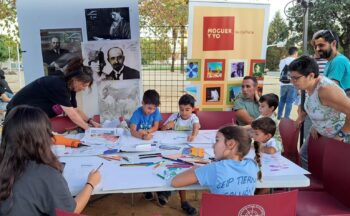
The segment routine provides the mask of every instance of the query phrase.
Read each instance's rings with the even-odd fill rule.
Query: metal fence
[[[180,96],[184,94],[184,86],[185,78],[184,67],[186,60],[187,35],[181,33],[180,28],[175,30],[179,32],[178,36],[174,35],[171,30],[163,36],[160,36],[154,32],[154,27],[148,27],[144,28],[143,27],[141,32],[147,32],[141,34],[141,44],[142,66],[142,73],[143,87],[144,91],[151,89],[157,90],[161,97],[161,103],[160,108],[161,112],[174,112],[178,111],[178,100]],[[155,27],[159,30],[165,32],[172,28],[166,27]],[[182,30],[187,31],[187,27],[182,27]]]

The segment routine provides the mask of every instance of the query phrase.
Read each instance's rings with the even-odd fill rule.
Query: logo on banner
[[[204,22],[203,31],[203,50],[205,51],[222,50],[234,50],[234,17],[232,16],[227,16],[225,17],[204,17],[203,24]]]

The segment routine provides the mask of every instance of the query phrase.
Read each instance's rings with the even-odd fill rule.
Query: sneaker
[[[187,215],[192,216],[197,215],[197,211],[196,208],[192,207],[187,201],[181,203],[181,208],[182,208],[184,212],[186,212]]]
[[[144,195],[144,199],[147,200],[153,200],[154,198],[153,193],[151,192],[144,192],[143,195]]]
[[[157,202],[160,207],[165,207],[168,202],[168,196],[164,195],[166,194],[159,193],[158,195],[157,193]]]

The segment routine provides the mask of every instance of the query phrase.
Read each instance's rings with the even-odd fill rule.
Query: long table
[[[102,180],[100,184],[94,189],[93,194],[129,193],[133,193],[155,191],[194,190],[204,190],[208,189],[197,184],[181,188],[173,188],[170,184],[172,179],[161,179],[154,173],[156,170],[153,166],[145,167],[121,167],[120,164],[130,163],[123,160],[119,161],[108,161],[97,156],[70,156],[58,158],[62,161],[66,163],[63,174],[68,183],[72,195],[76,195],[84,186],[86,182],[88,174],[91,170],[96,168],[102,163],[104,163],[100,169]],[[257,188],[286,188],[305,187],[309,186],[310,182],[308,178],[303,174],[308,174],[308,172],[299,167],[292,162],[280,155],[268,155],[262,154],[263,170],[263,180],[257,182]],[[139,159],[139,154],[145,154],[155,152],[165,155],[169,155],[181,152],[183,148],[190,145],[201,146],[208,148],[208,144],[184,144],[176,143],[172,144],[181,147],[181,150],[163,150],[158,148],[161,143],[157,143],[153,148],[154,151],[149,152],[117,153],[120,155],[128,157],[131,163],[146,162],[156,162],[164,159],[161,158]],[[252,150],[247,157],[254,157]],[[167,161],[163,165],[172,163]],[[169,132],[163,134],[169,136]]]

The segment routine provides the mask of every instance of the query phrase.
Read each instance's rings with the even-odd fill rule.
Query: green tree
[[[340,42],[339,40],[340,49],[349,59],[350,55],[350,0],[318,0],[314,2],[314,6],[310,10],[309,18],[308,39],[312,38],[313,33],[319,30],[324,29],[330,29],[337,32],[339,36]],[[295,34],[292,39],[302,44],[303,21],[302,14],[303,9],[300,4],[288,8],[288,13],[290,17],[288,19],[288,23],[289,27]],[[308,49],[312,54],[313,50],[309,43]]]
[[[18,31],[16,7],[16,0],[0,0],[0,28],[7,34],[12,36],[16,38],[18,38]]]
[[[169,38],[168,34],[170,31],[171,35],[172,52],[171,54],[172,58],[171,71],[174,71],[174,65],[176,54],[176,47],[179,38],[180,40],[181,50],[180,54],[181,62],[181,70],[184,71],[184,56],[185,48],[184,41],[186,33],[186,27],[188,15],[188,1],[184,0],[139,0],[139,8],[141,20],[141,28],[152,29],[154,34],[161,38]]]
[[[287,24],[281,16],[280,12],[276,12],[276,13],[273,19],[270,24],[269,28],[268,39],[268,43],[269,45],[274,44],[287,40],[289,33]],[[278,47],[272,46],[267,48],[267,56],[266,67],[270,70],[278,70],[279,61],[286,55],[286,48],[284,47]]]
[[[3,61],[5,61],[10,58],[13,59],[17,59],[17,43],[14,41],[13,41],[11,37],[6,35],[0,35],[0,42],[1,40],[0,47],[0,62]]]
[[[149,64],[153,62],[154,61],[160,61],[167,60],[171,55],[171,48],[169,43],[167,39],[157,39],[145,38],[141,38],[141,50],[142,56],[141,61],[142,59],[142,64]]]

